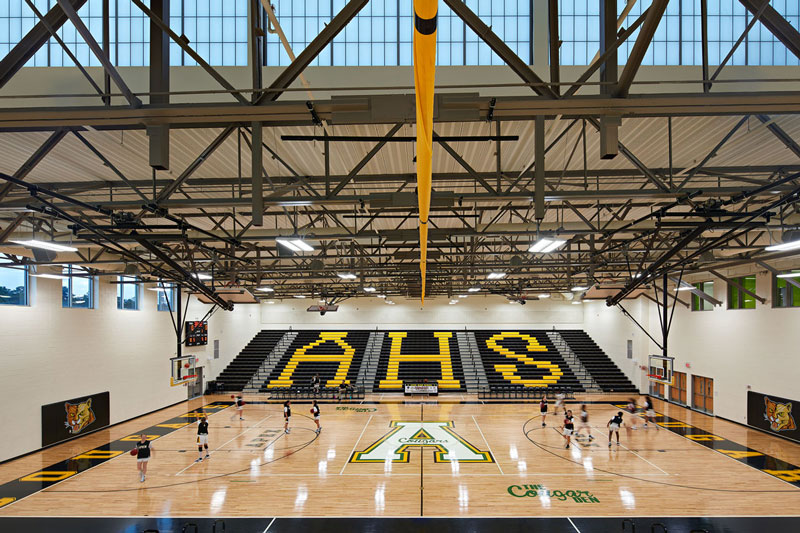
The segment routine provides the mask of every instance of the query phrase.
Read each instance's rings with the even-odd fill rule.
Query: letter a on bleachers
[[[318,339],[297,349],[281,372],[278,378],[269,382],[268,388],[279,388],[288,387],[293,384],[292,376],[300,363],[317,362],[339,362],[334,378],[327,381],[325,387],[337,387],[341,382],[349,383],[347,376],[355,351],[344,339],[349,334],[345,332],[321,332]],[[342,348],[342,353],[334,354],[308,353],[308,351],[327,342],[332,342]]]

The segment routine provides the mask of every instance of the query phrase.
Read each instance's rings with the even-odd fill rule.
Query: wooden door
[[[670,401],[686,405],[686,374],[681,372],[673,372],[673,385],[669,387]]]

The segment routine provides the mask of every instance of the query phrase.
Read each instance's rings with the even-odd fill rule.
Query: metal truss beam
[[[325,196],[329,198],[337,195],[354,178],[385,145],[391,137],[403,127],[403,123],[396,123],[385,135],[354,167],[346,177],[340,181],[337,185],[330,193]]]
[[[63,129],[58,129],[50,135],[50,137],[39,147],[13,175],[14,179],[25,180],[30,173],[64,137],[68,131]],[[7,197],[9,193],[14,187],[14,183],[7,183],[0,188],[0,201]]]
[[[185,127],[202,128],[226,126],[233,124],[248,125],[254,121],[263,122],[265,127],[278,126],[312,126],[313,122],[304,102],[288,101],[258,106],[244,106],[236,104],[174,104],[164,108],[146,105],[139,109],[115,106],[111,107],[0,108],[0,131],[46,131],[61,127],[81,127],[90,126],[96,129],[141,129],[143,125],[168,124],[176,128]],[[591,118],[605,116],[627,118],[646,117],[717,116],[755,114],[775,115],[800,113],[800,91],[765,92],[700,94],[693,93],[632,95],[626,98],[610,98],[599,95],[554,99],[521,96],[497,97],[493,113],[495,120],[531,120],[538,115],[548,116],[561,115],[566,118]],[[345,112],[368,112],[371,104],[368,99],[362,103],[343,102],[339,100],[317,101],[314,106],[320,118],[334,124],[333,114]],[[476,95],[459,100],[460,107],[477,110],[477,118],[448,117],[446,122],[475,122],[484,121],[489,110],[487,99]],[[363,118],[357,124],[381,124],[396,123],[382,118]]]
[[[549,98],[557,98],[557,94],[523,61],[511,49],[504,41],[500,38],[468,7],[466,3],[459,0],[444,0],[445,4],[458,16],[520,77],[539,95]]]
[[[77,13],[70,0],[56,0],[64,13],[71,22],[91,51],[96,57],[103,67],[105,71],[114,82],[128,102],[131,107],[136,108],[141,107],[142,103],[140,99],[134,95],[95,39],[88,28],[84,23]]]
[[[6,85],[16,72],[20,70],[51,37],[48,26],[57,31],[69,19],[60,5],[54,5],[44,17],[47,24],[39,22],[12,48],[0,62],[0,88]],[[73,10],[78,11],[88,0],[68,0]]]
[[[329,45],[342,29],[365,7],[369,0],[350,0],[343,8],[309,44],[291,64],[285,68],[265,91],[255,100],[255,105],[262,105],[278,99],[281,95],[284,89],[289,87],[300,75],[305,69],[319,54],[325,47]]]
[[[784,44],[791,53],[800,59],[800,32],[795,28],[779,13],[772,6],[765,6],[765,4],[769,4],[769,0],[739,0],[742,5],[755,16],[759,18],[763,25]]]
[[[699,289],[693,286],[692,286],[691,290],[687,291],[703,300],[707,301],[715,306],[721,306],[722,302],[719,300]],[[676,288],[682,286],[691,285],[686,282],[681,283],[683,282],[673,277],[668,278],[676,284]]]
[[[658,27],[669,0],[654,0],[648,11],[647,17],[644,22],[634,45],[631,50],[627,61],[622,73],[620,75],[615,94],[620,97],[627,97],[629,93],[630,87],[637,73],[646,52]]]

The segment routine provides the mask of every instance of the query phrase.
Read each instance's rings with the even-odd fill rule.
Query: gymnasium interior
[[[791,0],[0,0],[0,392],[0,529],[4,532],[578,532],[787,532],[800,530],[800,364],[800,3]]]

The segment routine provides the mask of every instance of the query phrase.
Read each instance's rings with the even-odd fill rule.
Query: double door
[[[692,408],[709,413],[713,413],[713,379],[701,376],[693,375],[692,378]]]

